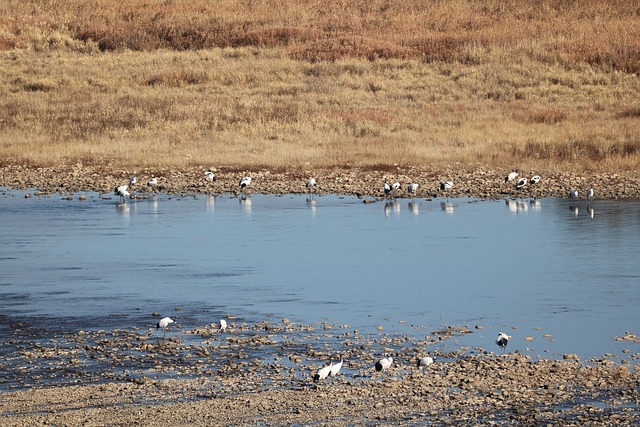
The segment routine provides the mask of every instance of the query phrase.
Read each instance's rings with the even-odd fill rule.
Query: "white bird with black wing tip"
[[[515,189],[516,187],[516,190],[520,190],[526,186],[528,182],[528,179],[524,177],[517,182]]]
[[[408,189],[407,189],[409,193],[414,194],[415,194],[419,186],[419,185],[414,179],[410,185],[409,183]]]
[[[332,365],[330,364],[319,369],[317,373],[314,375],[313,380],[315,382],[326,379],[330,374],[331,376],[331,371]]]
[[[530,182],[532,184],[538,184],[540,182],[541,178],[539,175],[535,175],[531,177]]]
[[[391,187],[392,191],[395,191],[401,188],[401,184],[398,182],[394,182]]]
[[[129,185],[132,186],[134,186],[137,182],[137,178],[135,176],[131,176],[129,181]]]
[[[242,178],[239,185],[243,189],[247,187],[251,184],[252,179],[250,176],[246,176]]]
[[[496,342],[497,345],[503,349],[503,351],[505,350],[509,340],[512,337],[503,332],[499,332]]]
[[[212,171],[208,170],[209,171],[204,172],[204,176],[209,182],[213,182],[216,181],[216,177],[214,173]]]
[[[589,188],[586,193],[586,198],[589,199],[593,198],[594,194],[594,192],[593,188]]]
[[[163,337],[165,336],[166,332],[166,330],[170,324],[175,323],[170,317],[164,317],[156,324],[156,328],[164,330],[163,331]]]
[[[568,197],[571,199],[573,199],[578,198],[579,194],[580,193],[576,190],[572,190],[568,193]]]
[[[120,201],[123,203],[127,202],[126,201],[126,197],[130,197],[130,193],[126,190],[128,190],[128,186],[127,185],[123,185],[118,187],[114,190],[114,194],[120,196]]]
[[[392,364],[393,363],[393,359],[389,354],[385,354],[383,358],[376,362],[375,366],[375,370],[379,372],[383,372],[387,370]]]
[[[307,180],[306,185],[306,186],[310,193],[316,185],[317,183],[316,179],[312,177],[311,177]]]
[[[417,366],[420,367],[424,367],[429,366],[435,363],[435,357],[426,356],[418,359]]]
[[[385,195],[388,195],[392,190],[391,186],[385,179],[384,184],[384,186],[383,187]]]
[[[440,185],[440,189],[444,191],[450,190],[453,186],[454,185],[452,181],[445,181],[447,182],[442,182]]]

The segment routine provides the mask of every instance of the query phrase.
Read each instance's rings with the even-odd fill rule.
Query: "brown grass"
[[[528,168],[632,169],[640,167],[640,4],[637,0],[578,2],[561,0],[395,1],[290,1],[116,0],[10,0],[0,4],[0,154],[1,162],[50,165],[70,162],[101,163],[110,161],[123,167],[181,167],[204,166],[291,168],[295,167],[480,164]]]

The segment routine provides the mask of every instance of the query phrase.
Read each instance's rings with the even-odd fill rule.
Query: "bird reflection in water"
[[[419,203],[415,201],[412,201],[408,203],[408,208],[410,212],[411,212],[413,216],[418,216],[419,214]]]
[[[251,199],[247,196],[246,195],[242,195],[239,199],[240,204],[244,211],[247,216],[250,216],[251,214],[252,207],[252,203]]]
[[[444,202],[441,202],[440,206],[442,211],[446,213],[447,214],[452,215],[454,212],[454,207],[452,203],[448,201]]]
[[[215,196],[211,195],[208,195],[205,201],[205,206],[206,212],[213,212],[215,209]]]
[[[399,215],[401,210],[399,202],[395,200],[389,200],[385,203],[384,207],[385,217],[386,215],[387,219],[392,211],[395,215]]]

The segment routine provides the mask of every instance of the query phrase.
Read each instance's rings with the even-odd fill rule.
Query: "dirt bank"
[[[517,191],[515,182],[505,182],[505,177],[511,170],[493,170],[482,168],[470,170],[451,168],[443,170],[431,170],[427,168],[405,168],[393,167],[386,171],[349,169],[335,170],[297,170],[288,172],[264,170],[238,171],[215,169],[216,181],[210,182],[204,178],[205,169],[177,170],[125,170],[76,164],[72,166],[60,168],[31,168],[20,166],[7,166],[0,169],[0,186],[22,189],[32,188],[47,192],[62,192],[93,191],[112,194],[115,187],[128,183],[130,176],[136,176],[139,183],[129,189],[141,194],[151,191],[146,184],[152,176],[158,179],[158,191],[173,193],[202,193],[215,194],[240,192],[239,181],[244,176],[252,176],[252,182],[247,191],[256,193],[291,194],[308,192],[305,186],[308,177],[316,177],[317,184],[313,191],[319,194],[357,195],[379,197],[384,196],[383,183],[386,178],[391,183],[398,181],[403,186],[393,194],[397,197],[408,197],[407,187],[414,179],[419,185],[415,197],[427,198],[441,196],[495,199],[507,197],[539,198],[548,197],[566,197],[571,190],[579,190],[579,198],[583,198],[587,189],[594,188],[595,198],[610,199],[640,199],[640,174],[627,173],[621,174],[600,173],[584,176],[568,172],[521,171],[519,177],[531,178],[535,173],[542,177],[537,185],[528,185]],[[439,189],[443,181],[454,181],[454,187],[446,192]]]

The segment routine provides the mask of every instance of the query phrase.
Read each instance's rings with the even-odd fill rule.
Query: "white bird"
[[[315,178],[311,177],[307,180],[306,185],[306,186],[309,190],[309,192],[311,192],[313,188],[314,187],[315,187],[317,183]]]
[[[419,186],[419,185],[415,180],[410,184],[409,184],[408,188],[408,192],[413,194],[414,193],[416,192]]]
[[[505,350],[509,340],[511,337],[507,335],[507,334],[503,332],[499,332],[498,337],[496,341],[496,344],[503,349],[503,352]]]
[[[129,185],[132,186],[134,186],[137,182],[137,178],[135,176],[131,176],[129,181]]]
[[[576,190],[572,190],[568,193],[568,197],[572,199],[575,198],[577,198],[579,196],[579,192]]]
[[[331,371],[332,365],[330,364],[326,366],[323,366],[325,367],[319,369],[317,373],[314,375],[313,380],[315,382],[326,379],[330,374],[331,376]]]
[[[120,196],[121,202],[124,203],[126,202],[126,197],[130,196],[130,193],[127,191],[128,187],[127,185],[124,185],[117,187],[113,194]]]
[[[515,189],[516,187],[516,190],[520,190],[525,187],[528,181],[528,179],[524,177],[517,182]]]
[[[593,197],[594,196],[594,192],[593,188],[589,188],[586,193],[586,198],[589,199]]]
[[[205,172],[204,173],[204,177],[210,182],[216,181],[216,176],[209,170]]]
[[[452,181],[447,181],[440,184],[440,189],[443,190],[450,190],[453,186],[454,185]]]
[[[426,356],[418,359],[417,365],[418,367],[427,366],[434,364],[435,360],[435,357],[432,357]]]
[[[339,362],[335,364],[330,364],[330,372],[331,376],[336,376],[342,367],[343,363],[343,359],[341,359],[340,362]]]
[[[539,175],[535,175],[530,179],[530,183],[533,184],[538,184],[540,182],[541,178]]]
[[[225,332],[227,327],[227,323],[225,319],[220,319],[220,326],[219,331],[221,332]]]
[[[385,371],[391,366],[393,362],[393,358],[389,355],[385,353],[384,357],[375,364],[375,370],[378,371]]]
[[[157,323],[156,328],[164,330],[163,331],[163,337],[166,333],[166,330],[171,323],[176,323],[169,317],[164,317]]]
[[[156,187],[158,184],[158,180],[157,178],[153,178],[149,180],[147,184],[150,187]]]
[[[385,179],[384,184],[384,191],[385,195],[388,195],[392,190],[391,186]]]
[[[392,191],[395,191],[401,188],[401,184],[398,182],[394,182],[391,187]]]
[[[516,171],[514,171],[510,173],[505,177],[505,182],[509,182],[514,180],[517,178],[518,174],[518,172]]]
[[[249,186],[252,180],[250,176],[245,176],[247,177],[243,177],[240,182],[240,187],[243,189],[248,186]]]

